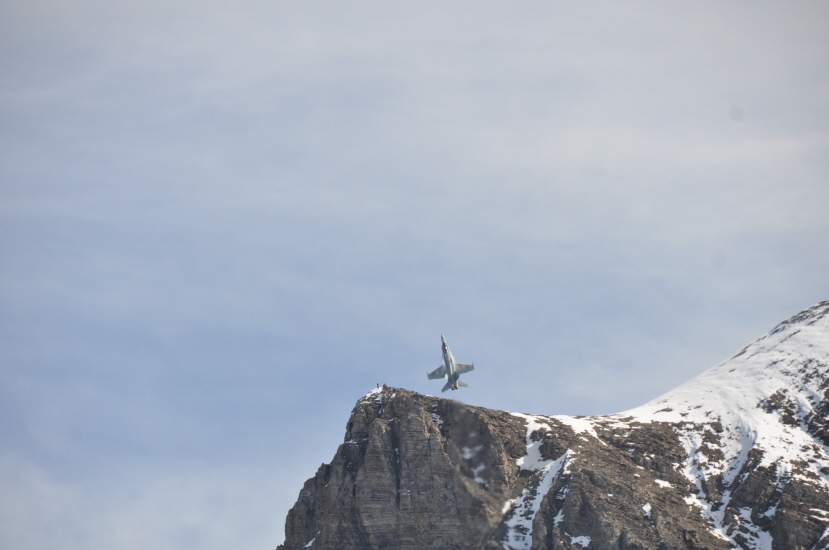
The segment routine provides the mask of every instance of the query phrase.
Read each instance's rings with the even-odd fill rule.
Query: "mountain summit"
[[[314,478],[307,481],[286,520],[286,540],[277,550],[309,548],[346,549],[687,549],[829,550],[829,301],[824,301],[792,317],[724,362],[649,403],[620,414],[587,417],[527,415],[474,407],[386,386],[373,390],[358,401],[348,422],[345,439],[330,464],[322,464]]]

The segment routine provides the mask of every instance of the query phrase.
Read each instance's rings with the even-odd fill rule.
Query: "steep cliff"
[[[357,403],[348,422],[345,439],[332,460],[307,481],[286,520],[286,539],[280,549],[578,549],[748,549],[829,550],[829,301],[825,301],[792,317],[718,366],[644,406],[616,415],[585,417],[527,415],[486,409],[388,387],[372,390]]]

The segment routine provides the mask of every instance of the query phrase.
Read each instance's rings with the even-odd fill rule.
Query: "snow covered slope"
[[[527,457],[538,453],[539,439],[530,444],[530,435],[542,430],[554,436],[557,425],[564,425],[587,440],[624,449],[637,466],[668,478],[678,471],[687,483],[687,489],[679,478],[671,481],[654,477],[654,485],[680,493],[684,502],[699,513],[706,522],[707,531],[732,547],[762,550],[789,548],[829,549],[829,329],[829,301],[824,301],[790,318],[719,365],[649,403],[616,415],[586,417],[514,415],[527,419]],[[595,451],[588,458],[578,447],[566,450],[567,470],[574,471],[580,462],[597,464]],[[532,528],[523,538],[511,532],[505,547],[511,550],[536,547]],[[674,463],[654,454],[655,449],[670,449],[670,431],[682,449]],[[556,481],[545,474],[523,492],[542,492]],[[530,504],[523,495],[514,501],[537,512],[543,495]],[[552,522],[556,528],[565,517],[566,505],[562,507]],[[655,507],[647,501],[640,506],[650,520]],[[524,525],[534,523],[536,515],[524,514]],[[562,492],[568,491],[568,479],[561,475]],[[519,525],[514,517],[509,525]],[[626,500],[637,501],[635,494]],[[563,534],[575,540],[566,530]]]
[[[729,541],[756,548],[772,548],[772,536],[753,520],[754,515],[769,520],[779,512],[779,500],[771,499],[767,508],[759,511],[744,506],[737,513],[728,514],[733,494],[755,470],[772,470],[778,492],[794,480],[829,495],[829,343],[829,301],[824,301],[780,324],[767,334],[746,346],[734,356],[651,402],[624,413],[594,419],[595,424],[611,429],[660,422],[670,424],[682,443],[687,455],[682,470],[697,489],[686,501],[698,506],[711,521],[716,532]],[[829,501],[812,511],[820,518],[829,517]],[[828,529],[824,534],[822,548],[829,546]]]

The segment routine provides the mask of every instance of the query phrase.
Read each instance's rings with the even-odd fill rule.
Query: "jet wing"
[[[459,374],[465,373],[474,370],[474,365],[470,365],[457,363],[455,365],[455,372]]]
[[[440,367],[429,373],[427,375],[429,379],[437,379],[444,378],[447,373],[446,367],[442,364]]]

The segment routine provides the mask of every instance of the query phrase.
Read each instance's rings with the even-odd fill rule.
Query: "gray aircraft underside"
[[[468,385],[459,379],[461,374],[474,370],[474,364],[466,364],[456,363],[448,346],[443,335],[441,335],[442,346],[443,364],[432,372],[427,374],[429,379],[445,379],[448,381],[441,391],[445,392],[450,389],[456,390],[460,387],[468,387]]]

